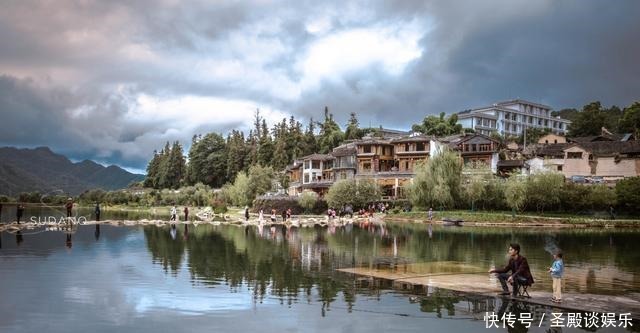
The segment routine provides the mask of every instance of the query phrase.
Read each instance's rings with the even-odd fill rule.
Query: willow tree
[[[461,181],[462,162],[457,153],[447,150],[430,159],[425,163],[419,164],[416,169],[416,175],[410,189],[410,198],[414,206],[425,208],[433,206],[444,208],[451,207],[460,199],[461,195],[460,185]]]
[[[515,213],[523,208],[526,202],[527,198],[527,186],[526,182],[519,179],[516,175],[512,175],[507,181],[505,185],[504,193],[507,205],[512,209],[512,216],[515,217]]]

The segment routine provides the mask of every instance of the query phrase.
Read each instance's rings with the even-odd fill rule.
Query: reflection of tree
[[[446,308],[448,316],[455,316],[455,304],[459,302],[462,299],[453,293],[443,290],[438,289],[431,294],[422,298],[420,302],[420,307],[421,311],[431,313],[436,313],[438,318],[442,318],[442,310]]]
[[[177,274],[183,257],[185,244],[181,237],[178,237],[174,240],[172,239],[168,228],[163,228],[152,226],[145,226],[144,229],[145,238],[147,242],[147,246],[152,255],[154,262],[159,262],[163,267],[166,272],[169,268],[174,275]]]

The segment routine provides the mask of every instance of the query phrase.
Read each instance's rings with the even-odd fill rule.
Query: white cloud
[[[364,69],[373,65],[379,65],[387,72],[392,75],[399,75],[409,62],[421,56],[422,50],[418,44],[419,39],[423,36],[424,30],[419,24],[413,23],[391,27],[374,27],[353,29],[340,32],[321,38],[310,46],[297,65],[299,69],[303,74],[302,87],[307,88],[312,88],[324,79],[336,79],[347,73]]]

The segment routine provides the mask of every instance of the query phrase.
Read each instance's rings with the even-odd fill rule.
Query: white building
[[[502,135],[511,136],[518,136],[522,134],[525,128],[550,129],[552,133],[561,134],[566,133],[568,125],[572,122],[561,118],[551,116],[551,107],[544,105],[518,99],[497,103],[490,106],[464,111],[458,113],[458,123],[465,128],[473,128],[477,133],[487,135],[495,131]]]

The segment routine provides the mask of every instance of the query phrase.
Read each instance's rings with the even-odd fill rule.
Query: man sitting
[[[510,258],[507,264],[504,268],[490,270],[489,273],[497,273],[503,290],[499,295],[509,295],[509,292],[507,282],[513,284],[513,288],[512,295],[516,298],[520,285],[526,285],[528,286],[534,283],[534,281],[526,258],[520,255],[520,245],[515,243],[510,245],[508,251]],[[511,274],[507,273],[511,271]]]

